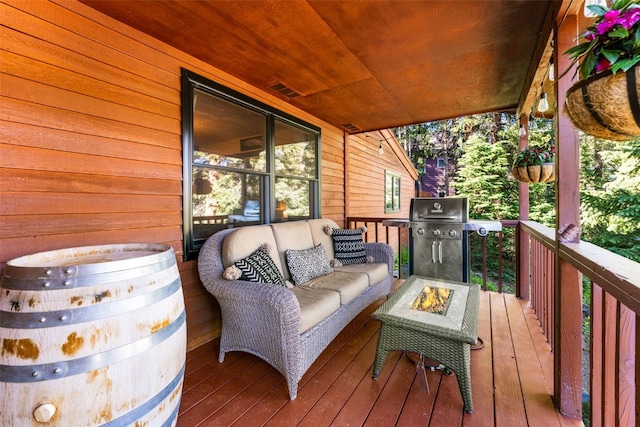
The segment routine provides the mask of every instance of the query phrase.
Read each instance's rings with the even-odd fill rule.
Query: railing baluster
[[[590,347],[590,396],[591,400],[590,411],[590,417],[592,425],[599,426],[603,426],[603,402],[604,398],[603,389],[604,376],[603,347],[603,324],[604,300],[602,288],[596,284],[592,282],[591,298]]]
[[[636,399],[637,387],[635,383],[635,375],[637,367],[635,357],[636,322],[637,316],[628,308],[624,304],[619,304],[619,321],[617,331],[619,345],[617,350],[618,355],[617,366],[618,366],[619,378],[617,386],[618,392],[616,398],[617,406],[616,411],[618,415],[619,426],[635,425]]]
[[[617,362],[616,358],[617,336],[618,301],[612,296],[605,292],[604,297],[603,320],[603,372],[604,376],[603,383],[604,404],[603,407],[603,425],[610,426],[615,426],[617,399],[615,377],[616,379]]]
[[[504,235],[502,231],[497,233],[498,239],[498,292],[501,293],[503,292],[503,255],[502,257],[503,251],[503,239]]]
[[[482,268],[483,284],[482,288],[485,292],[487,289],[487,253],[486,236],[481,237],[482,245]]]

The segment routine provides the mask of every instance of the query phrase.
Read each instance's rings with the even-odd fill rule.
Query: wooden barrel
[[[111,425],[167,426],[175,425],[181,397],[186,351],[186,320],[181,283],[173,248],[162,244],[125,244],[74,248],[39,253],[8,261],[0,285],[0,393],[1,398],[0,426],[78,426]]]

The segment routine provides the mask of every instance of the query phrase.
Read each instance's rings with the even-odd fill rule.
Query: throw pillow
[[[287,264],[293,280],[296,286],[304,283],[314,278],[332,273],[333,271],[327,259],[325,251],[321,243],[315,247],[307,250],[292,250],[290,249],[285,251]]]
[[[264,246],[261,246],[249,256],[243,259],[238,261],[234,264],[242,273],[239,279],[254,282],[267,283],[271,283],[283,286],[286,286],[284,278],[280,272]]]
[[[363,233],[366,232],[366,228],[362,227],[355,229],[340,229],[336,228],[332,229],[331,234],[334,245],[335,258],[344,265],[368,262],[364,244],[363,237]]]

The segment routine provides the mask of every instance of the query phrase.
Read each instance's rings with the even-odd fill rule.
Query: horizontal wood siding
[[[0,88],[0,269],[11,259],[40,251],[79,246],[137,242],[159,242],[171,244],[177,255],[187,308],[188,344],[190,350],[220,335],[220,314],[216,301],[203,288],[198,277],[196,261],[182,262],[182,157],[180,91],[181,67],[186,68],[320,127],[322,132],[321,208],[323,215],[345,225],[345,168],[344,133],[268,94],[73,0],[37,1],[10,0],[0,2],[0,70],[2,81]],[[358,199],[355,206],[360,213],[373,206],[382,207],[381,196]],[[380,191],[381,182],[357,193],[368,194]]]
[[[347,211],[349,217],[368,217],[409,218],[410,199],[416,196],[415,185],[417,174],[413,166],[409,166],[405,155],[398,156],[394,149],[396,144],[390,131],[382,131],[369,134],[353,135],[349,137],[347,180],[349,202]],[[399,174],[401,178],[401,212],[385,213],[385,201],[384,197],[385,183],[385,170]],[[385,153],[381,156],[378,150],[381,144]]]

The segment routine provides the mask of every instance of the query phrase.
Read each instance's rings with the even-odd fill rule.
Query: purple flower
[[[597,34],[593,32],[589,31],[585,31],[585,32],[583,35],[583,36],[586,40],[590,42],[594,40],[596,38]]]
[[[629,30],[640,21],[640,9],[635,8],[633,9],[629,9],[623,12],[620,17],[617,21],[623,28]]]
[[[617,21],[620,14],[620,10],[610,10],[605,13],[603,20],[597,26],[597,30],[599,35],[603,35],[607,33],[618,23]]]

